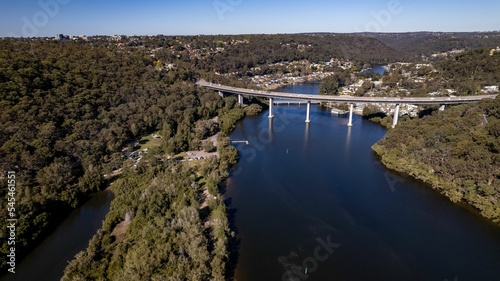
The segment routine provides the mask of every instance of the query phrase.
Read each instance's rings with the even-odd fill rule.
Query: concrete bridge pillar
[[[223,98],[224,98],[224,93],[222,91],[218,91],[219,96]]]
[[[269,98],[269,114],[268,118],[270,118],[270,119],[274,117],[273,112],[273,98]]]
[[[240,94],[238,94],[238,103],[241,107],[243,104],[243,96]]]
[[[439,111],[444,111],[446,106],[447,105],[442,104],[441,106],[440,104]]]
[[[347,126],[352,127],[353,123],[352,125],[353,112],[354,104],[351,103],[350,106],[349,118],[349,122],[348,122]]]
[[[310,110],[311,102],[309,101],[307,101],[307,105],[306,118],[305,122],[308,123],[310,123]]]
[[[395,112],[394,114],[392,128],[396,128],[394,127],[396,126],[398,121],[399,115],[400,104],[396,104]]]

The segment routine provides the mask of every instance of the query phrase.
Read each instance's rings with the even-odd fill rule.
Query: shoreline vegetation
[[[89,278],[103,280],[154,280],[167,277],[182,280],[226,280],[229,259],[228,246],[233,235],[229,227],[226,207],[219,192],[220,184],[227,176],[227,169],[237,161],[237,151],[227,142],[221,140],[218,149],[221,155],[220,159],[214,158],[200,161],[194,166],[187,162],[165,165],[161,163],[152,164],[143,172],[130,170],[113,183],[112,190],[115,195],[110,211],[103,223],[102,227],[90,242],[86,250],[78,254],[66,269],[62,280],[77,280]]]
[[[235,235],[229,224],[227,209],[222,197],[221,191],[228,176],[229,169],[238,162],[238,150],[231,145],[227,136],[232,130],[237,122],[246,116],[259,113],[263,108],[257,104],[240,109],[232,96],[226,100],[226,110],[222,109],[218,118],[221,130],[218,134],[216,150],[219,156],[197,161],[159,161],[157,154],[140,162],[140,166],[135,169],[130,167],[125,169],[119,179],[114,182],[111,188],[115,195],[110,210],[97,234],[92,238],[87,249],[79,253],[65,270],[62,280],[77,280],[89,278],[104,280],[153,280],[167,277],[182,280],[226,280],[231,276],[234,265],[231,264]]]
[[[246,116],[257,114],[263,109],[260,105],[255,104],[242,109],[232,102],[233,108],[218,117],[222,131],[218,134],[216,150],[220,156],[194,162],[173,162],[167,163],[148,160],[138,169],[125,169],[120,178],[113,183],[112,187],[115,197],[111,203],[110,211],[103,222],[103,226],[91,240],[87,249],[79,253],[65,270],[63,280],[79,280],[89,278],[101,280],[155,280],[167,277],[178,280],[228,280],[233,276],[235,248],[235,231],[230,224],[226,206],[221,195],[228,176],[228,170],[238,162],[238,150],[230,144],[226,133],[230,133],[237,122]],[[227,100],[234,101],[230,96]]]
[[[426,183],[455,203],[465,203],[475,209],[485,218],[500,226],[500,113],[500,96],[493,100],[483,100],[476,104],[453,106],[441,112],[436,111],[429,115],[422,118],[410,119],[400,123],[395,129],[389,130],[384,138],[372,147],[376,154],[380,156],[382,162],[387,168],[410,176]]]

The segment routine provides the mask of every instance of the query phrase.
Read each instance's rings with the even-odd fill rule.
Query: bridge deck
[[[470,103],[489,98],[494,99],[498,95],[457,96],[459,97],[407,97],[403,98],[397,97],[364,97],[342,96],[329,96],[325,95],[303,94],[281,92],[277,92],[258,90],[239,88],[212,83],[200,79],[196,84],[199,86],[208,88],[214,90],[229,93],[244,95],[258,97],[275,98],[296,99],[321,102],[332,102],[355,103],[379,103],[402,104],[439,104],[443,105],[456,104]]]
[[[273,104],[276,105],[300,105],[307,104],[308,101],[307,100],[289,99],[279,99],[277,98],[273,100]],[[313,104],[318,104],[321,102],[317,101],[314,101],[310,103]]]

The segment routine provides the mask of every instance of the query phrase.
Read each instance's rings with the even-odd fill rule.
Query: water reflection
[[[270,140],[272,141],[273,135],[273,128],[274,118],[268,118],[268,135],[270,136]]]
[[[307,148],[308,147],[309,135],[310,127],[310,123],[305,123],[305,133],[304,144],[304,148]]]
[[[351,138],[351,133],[352,127],[348,127],[347,130],[346,136],[345,151],[346,155],[348,154],[350,150]]]

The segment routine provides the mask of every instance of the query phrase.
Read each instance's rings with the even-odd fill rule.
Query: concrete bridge
[[[350,110],[348,126],[352,126],[352,119],[354,103],[364,103],[368,104],[377,103],[395,104],[396,105],[393,121],[393,128],[397,125],[399,114],[399,109],[401,104],[425,105],[427,104],[449,105],[469,103],[473,103],[483,99],[494,99],[498,95],[457,96],[459,97],[369,97],[358,97],[342,95],[338,96],[291,93],[249,89],[233,87],[209,82],[203,80],[199,80],[196,85],[218,91],[221,95],[225,93],[234,94],[238,95],[238,102],[243,105],[243,96],[262,97],[269,98],[269,118],[273,118],[273,109],[274,99],[279,98],[290,100],[298,100],[307,102],[306,118],[305,122],[310,122],[310,108],[311,102],[323,102],[346,103],[350,104]]]

